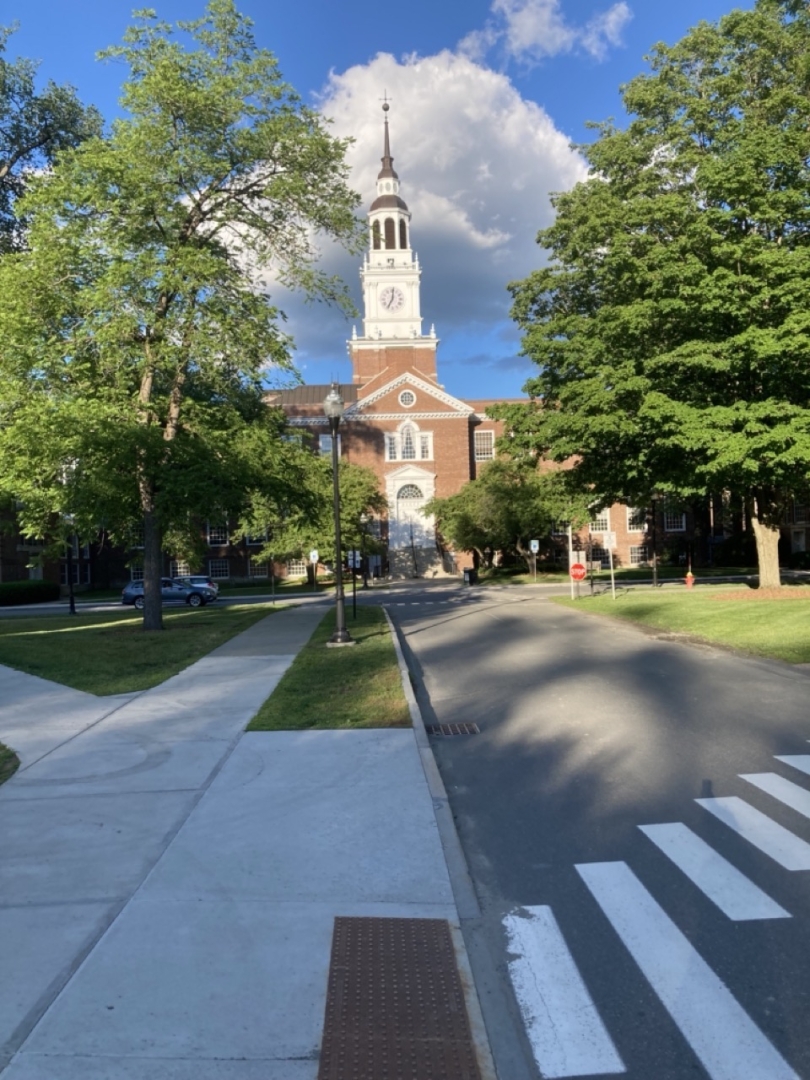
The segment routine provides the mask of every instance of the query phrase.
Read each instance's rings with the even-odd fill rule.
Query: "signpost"
[[[603,533],[603,546],[607,549],[609,557],[609,565],[611,577],[611,582],[612,596],[614,600],[616,599],[614,565],[613,558],[613,551],[616,546],[616,535],[614,531],[607,531]]]
[[[530,550],[533,556],[534,581],[535,585],[537,581],[537,555],[539,551],[539,539],[532,539],[530,542]]]
[[[319,553],[317,549],[312,549],[309,554],[309,560],[313,567],[313,591],[317,592],[317,568],[319,560]]]
[[[350,550],[347,554],[347,562],[348,566],[352,571],[352,582],[353,618],[356,619],[357,612],[356,595],[356,572],[361,566],[361,553],[356,550]]]

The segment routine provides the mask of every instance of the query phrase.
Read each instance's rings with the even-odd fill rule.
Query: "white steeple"
[[[410,213],[399,193],[399,177],[394,169],[390,149],[388,118],[389,105],[386,99],[382,107],[384,112],[384,151],[377,181],[377,196],[369,209],[369,249],[360,272],[364,298],[364,337],[376,339],[412,339],[422,337],[419,287],[421,271],[416,257],[410,246]]]

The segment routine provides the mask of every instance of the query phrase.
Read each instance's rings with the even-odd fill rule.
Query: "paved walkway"
[[[314,1080],[317,1074],[333,919],[340,914],[447,918],[457,931],[458,917],[430,795],[413,731],[246,733],[244,728],[321,618],[321,605],[273,614],[160,686],[142,694],[100,699],[0,667],[0,740],[18,750],[23,766],[0,790],[0,1069],[4,1080]]]

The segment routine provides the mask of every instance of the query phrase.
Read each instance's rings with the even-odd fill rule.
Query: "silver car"
[[[161,595],[163,603],[184,603],[195,608],[202,606],[216,599],[216,592],[204,585],[192,585],[176,579],[161,578]],[[122,592],[122,603],[126,605],[132,605],[140,611],[144,606],[144,585],[141,581],[127,583]]]

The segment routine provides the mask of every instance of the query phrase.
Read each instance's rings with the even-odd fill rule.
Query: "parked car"
[[[207,575],[192,575],[188,576],[182,576],[175,579],[185,584],[196,586],[202,586],[211,590],[218,596],[219,590],[219,584],[214,581]]]
[[[192,607],[199,607],[216,600],[216,591],[204,585],[192,585],[177,579],[161,578],[161,594],[163,603],[185,603]],[[122,603],[126,605],[134,605],[136,609],[141,610],[144,606],[144,585],[141,581],[127,583],[122,592]]]

